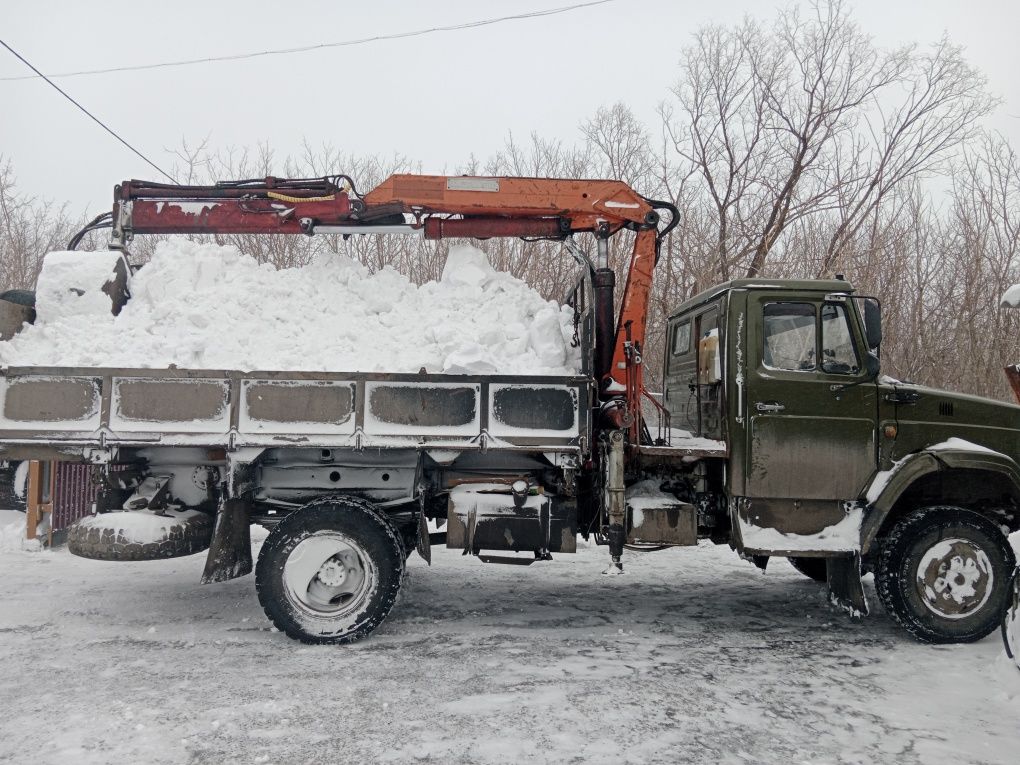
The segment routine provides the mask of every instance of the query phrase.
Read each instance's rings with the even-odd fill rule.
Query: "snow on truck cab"
[[[124,253],[134,235],[149,233],[423,233],[428,238],[542,237],[561,241],[578,262],[578,280],[568,299],[581,358],[577,375],[444,374],[348,371],[223,371],[171,368],[7,366],[0,377],[0,458],[88,461],[102,479],[92,515],[70,528],[69,547],[74,554],[109,560],[139,560],[208,551],[203,582],[220,581],[252,572],[250,523],[270,528],[254,569],[259,601],[276,627],[304,643],[345,643],[367,636],[393,607],[408,556],[415,551],[430,563],[433,543],[461,550],[486,562],[530,564],[575,551],[578,535],[609,548],[608,574],[622,574],[625,551],[690,546],[704,540],[727,545],[764,570],[770,557],[787,557],[800,572],[828,585],[831,602],[859,616],[869,611],[861,575],[873,571],[880,600],[896,622],[923,642],[966,642],[985,637],[1004,619],[1015,562],[1006,534],[1020,528],[1020,407],[908,384],[878,375],[881,326],[877,300],[858,296],[845,280],[739,280],[721,284],[683,303],[668,320],[661,401],[646,390],[641,369],[648,301],[660,242],[678,216],[672,204],[646,199],[617,181],[422,176],[403,175],[361,196],[349,178],[247,181],[197,188],[130,182],[117,186],[114,212],[92,225],[113,227],[112,247]],[[609,239],[627,229],[635,241],[621,295],[609,259]],[[119,260],[102,286],[116,312],[130,296],[130,271]],[[594,237],[594,260],[573,238],[580,233]]]

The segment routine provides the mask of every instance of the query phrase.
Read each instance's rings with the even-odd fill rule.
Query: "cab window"
[[[821,308],[822,371],[831,374],[854,374],[860,371],[859,362],[853,341],[846,309],[844,305],[826,303]]]
[[[691,338],[691,320],[686,320],[674,328],[672,351],[673,356],[685,355],[690,352]]]
[[[816,314],[814,305],[807,303],[784,302],[765,304],[763,312],[764,349],[762,358],[764,366],[773,369],[795,371],[810,371],[815,369],[816,361]]]

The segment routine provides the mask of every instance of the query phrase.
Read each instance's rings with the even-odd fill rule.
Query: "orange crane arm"
[[[113,226],[112,246],[124,248],[135,233],[362,233],[422,230],[427,238],[474,237],[536,237],[562,239],[573,233],[593,233],[600,243],[600,270],[608,271],[608,238],[626,228],[636,233],[615,330],[610,363],[607,348],[599,382],[604,396],[627,401],[618,423],[632,428],[632,438],[637,437],[642,383],[640,356],[644,343],[652,276],[660,242],[658,207],[676,211],[670,204],[651,202],[620,181],[604,180],[394,174],[362,196],[347,175],[316,179],[265,179],[225,182],[210,186],[180,186],[128,180],[116,187],[113,213],[94,220],[90,227]],[[612,279],[607,298],[612,305]]]
[[[505,177],[434,176],[394,174],[362,198],[368,207],[399,203],[408,214],[453,214],[467,216],[497,216],[517,218],[559,217],[569,220],[571,232],[595,232],[600,224],[609,224],[612,234],[627,224],[656,227],[658,215],[645,199],[624,183],[617,181]]]

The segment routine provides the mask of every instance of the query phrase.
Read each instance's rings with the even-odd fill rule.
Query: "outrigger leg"
[[[605,502],[607,510],[608,522],[605,533],[608,540],[611,558],[610,566],[603,573],[607,575],[619,575],[623,573],[622,558],[623,547],[626,538],[625,523],[626,502],[624,472],[624,430],[614,430],[609,435],[609,447],[607,451]]]

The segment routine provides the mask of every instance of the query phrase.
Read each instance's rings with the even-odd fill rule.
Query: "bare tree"
[[[819,274],[833,267],[841,247],[854,238],[897,185],[936,170],[972,132],[976,124],[995,105],[980,74],[967,64],[958,49],[944,40],[929,53],[919,54],[911,47],[881,52],[853,21],[841,0],[813,3],[805,16],[796,8],[782,12],[769,30],[750,20],[731,28],[712,26],[699,31],[682,57],[680,78],[660,112],[680,164],[690,166],[701,179],[707,208],[712,210],[717,278],[728,279],[735,267],[757,276],[786,229],[802,217],[838,211],[838,218],[817,268]]]
[[[84,224],[84,220],[74,220],[66,213],[66,206],[18,193],[15,173],[11,162],[0,154],[0,289],[21,288],[33,289],[44,256],[48,251],[64,249],[73,232]]]
[[[898,98],[892,95],[876,104],[874,112],[865,115],[872,141],[870,146],[858,144],[846,154],[851,160],[839,186],[840,220],[831,237],[820,272],[825,273],[836,262],[845,243],[863,227],[893,189],[914,177],[924,177],[945,168],[954,155],[953,151],[974,134],[980,120],[989,114],[998,102],[986,92],[986,78],[966,62],[959,47],[951,45],[944,37],[927,55],[911,56],[900,80],[906,92]]]

